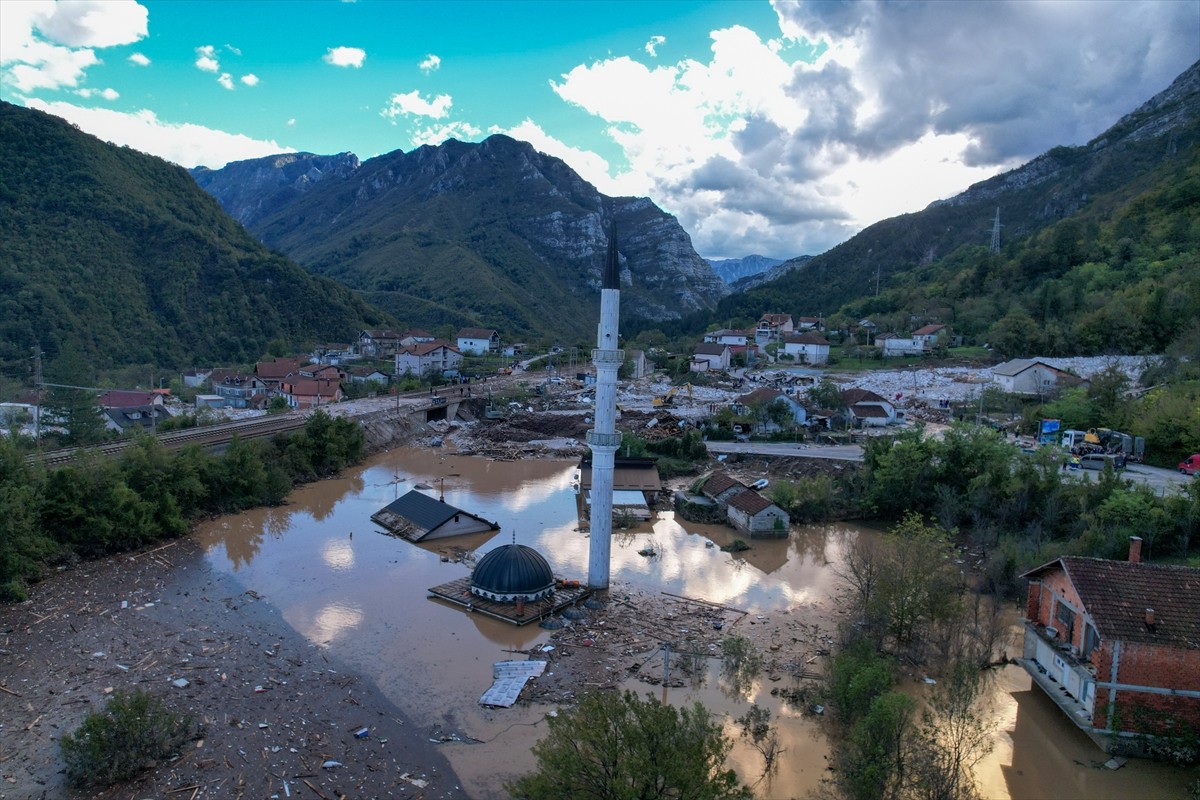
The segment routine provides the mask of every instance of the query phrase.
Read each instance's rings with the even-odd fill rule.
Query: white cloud
[[[361,68],[366,58],[366,52],[359,48],[339,46],[340,47],[329,48],[323,59],[328,64],[335,66]]]
[[[219,63],[215,56],[215,47],[211,45],[205,45],[194,48],[198,58],[194,63],[197,68],[203,71],[215,73],[219,71]]]
[[[217,79],[218,83],[227,90],[232,91],[235,89],[234,83],[230,73],[222,73]]]
[[[139,52],[131,54],[128,58],[128,61],[138,66],[148,66],[151,62],[150,58]]]
[[[86,70],[100,62],[93,49],[133,43],[147,35],[147,13],[145,8],[130,0],[62,2],[55,3],[42,0],[38,2],[0,2],[0,65],[3,69],[3,79],[20,92],[27,93],[42,89],[51,90],[77,87],[82,81]]]
[[[259,79],[254,73],[249,73],[241,76],[240,80],[244,85],[253,87],[259,85]]]
[[[95,90],[88,88],[81,88],[75,93],[84,98],[99,97],[111,101],[118,99],[120,96],[116,90],[111,88],[106,88],[102,90]]]
[[[653,57],[657,57],[657,48],[661,45],[666,42],[666,37],[659,35],[655,35],[650,37],[650,38],[644,46],[644,49],[646,53]]]
[[[296,123],[296,119],[295,118],[291,118],[287,120],[286,125],[289,127],[294,127]]]
[[[417,90],[402,94],[398,93],[392,95],[381,116],[394,120],[399,116],[422,116],[434,119],[442,119],[447,116],[452,105],[452,99],[449,95],[441,94],[428,101],[422,98]]]
[[[1081,144],[1156,93],[1200,56],[1200,4],[1156,1],[1096,4],[1084,2],[900,3],[875,2],[802,4],[777,0],[780,29],[763,36],[738,25],[712,32],[709,56],[650,66],[623,55],[577,66],[551,85],[561,99],[594,115],[624,154],[624,162],[603,166],[609,182],[650,197],[678,217],[703,255],[732,258],[754,252],[783,257],[822,252],[878,219],[920,208],[1060,144]],[[594,154],[566,149],[561,156],[600,188],[606,184]],[[659,52],[653,38],[646,52]]]
[[[624,182],[611,176],[609,162],[599,155],[589,150],[574,147],[548,134],[540,125],[527,118],[516,126],[509,128],[491,127],[488,133],[501,133],[518,140],[528,142],[539,151],[561,159],[572,167],[582,178],[595,186],[600,191],[610,196],[626,196],[645,192],[645,187],[631,183],[627,174]]]
[[[83,130],[104,140],[155,155],[185,167],[202,165],[217,169],[232,161],[256,158],[296,150],[271,140],[256,140],[242,134],[233,134],[188,123],[178,124],[161,121],[150,109],[127,113],[104,109],[85,108],[68,103],[28,100],[29,106],[61,117],[77,125]]]
[[[414,131],[411,140],[414,146],[429,145],[438,145],[449,139],[457,139],[461,141],[469,141],[478,138],[482,132],[478,127],[465,122],[452,122],[444,124],[431,126]]]
[[[434,54],[429,54],[424,60],[420,62],[419,67],[422,71],[428,74],[439,69],[440,67],[441,61],[440,57]]]

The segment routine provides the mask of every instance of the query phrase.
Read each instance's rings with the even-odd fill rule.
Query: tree
[[[993,747],[993,725],[979,708],[982,680],[981,671],[973,664],[961,661],[952,665],[932,694],[929,709],[924,713],[919,743],[913,760],[912,796],[920,800],[970,800],[978,795],[972,774],[975,766]]]
[[[593,691],[584,695],[577,709],[546,718],[549,731],[533,748],[538,770],[505,786],[512,795],[529,800],[559,800],[563,798],[594,798],[598,800],[637,800],[668,797],[683,800],[751,800],[752,794],[723,763],[733,743],[724,736],[722,727],[700,703],[681,709],[657,702],[649,693],[644,700],[631,691],[620,693]]]

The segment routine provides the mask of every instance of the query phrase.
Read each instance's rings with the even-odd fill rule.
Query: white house
[[[463,354],[453,346],[444,341],[435,340],[431,342],[420,343],[404,348],[395,355],[395,374],[399,376],[411,374],[421,376],[432,373],[440,373],[446,370],[459,368],[463,360]]]
[[[696,347],[691,363],[690,370],[694,372],[704,372],[710,370],[725,370],[729,368],[731,360],[731,351],[729,345],[724,344],[704,343]]]
[[[727,502],[727,512],[730,523],[739,530],[746,533],[752,538],[787,538],[790,522],[788,514],[776,505],[753,490],[746,490],[730,497]]]
[[[395,355],[401,345],[400,341],[401,335],[393,330],[364,330],[360,332],[357,344],[359,353],[364,356],[384,358]]]
[[[852,421],[853,427],[882,427],[895,422],[897,418],[895,406],[889,401],[875,393],[864,389],[849,389],[841,392],[842,400]]]
[[[627,361],[630,365],[629,376],[634,379],[645,377],[653,368],[653,364],[647,358],[644,351],[640,350],[630,350],[626,351]]]
[[[774,313],[763,314],[757,325],[755,331],[755,340],[757,344],[765,344],[772,341],[779,341],[785,336],[794,332],[794,324],[790,314]]]
[[[464,328],[458,332],[456,339],[458,351],[463,354],[474,355],[485,355],[500,349],[500,338],[498,332],[494,330],[478,328]]]
[[[830,347],[830,343],[820,335],[808,332],[793,334],[784,338],[783,352],[801,363],[812,364],[823,364],[828,362]]]
[[[1024,395],[1043,395],[1063,387],[1079,385],[1083,380],[1039,360],[1023,359],[1014,359],[992,368],[993,381],[999,388],[1007,393]]]
[[[912,339],[925,350],[930,350],[936,345],[940,338],[946,334],[946,326],[938,324],[929,324],[913,332]]]
[[[902,338],[898,337],[890,338],[879,337],[876,341],[882,344],[882,354],[884,358],[924,354],[924,348],[921,343],[912,338]]]
[[[749,413],[757,407],[766,409],[777,403],[783,403],[789,410],[792,419],[796,424],[803,425],[807,423],[807,410],[796,397],[770,387],[762,387],[738,398],[733,405],[735,411],[740,414]],[[769,419],[763,422],[763,426],[768,429],[776,427]]]
[[[736,346],[745,346],[753,335],[752,331],[725,329],[707,332],[703,338],[704,343],[725,344]]]

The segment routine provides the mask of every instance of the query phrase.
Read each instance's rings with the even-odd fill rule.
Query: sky
[[[648,196],[681,223],[704,258],[817,255],[880,219],[918,210],[1060,145],[1082,145],[1161,90],[1200,58],[1200,0],[865,0],[693,2],[689,0],[430,1],[424,0],[3,0],[0,4],[0,99],[62,116],[90,134],[187,166],[211,166],[285,152],[354,153],[361,159],[452,139],[475,142],[502,132],[563,160],[607,196]]]

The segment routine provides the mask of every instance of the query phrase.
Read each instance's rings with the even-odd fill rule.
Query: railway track
[[[211,447],[229,443],[235,435],[242,439],[258,438],[297,430],[305,425],[307,418],[299,414],[285,414],[170,432],[156,435],[160,442],[169,449],[178,449],[190,444],[197,444],[203,447]],[[39,463],[51,467],[64,465],[74,460],[78,453],[85,451],[95,452],[106,457],[118,455],[126,448],[134,444],[134,440],[123,440],[92,447],[63,449],[31,454],[25,458],[30,463]]]

